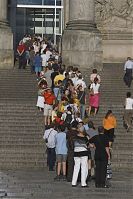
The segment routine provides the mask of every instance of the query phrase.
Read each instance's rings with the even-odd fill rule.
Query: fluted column
[[[13,67],[14,60],[13,55],[14,55],[13,48],[13,35],[11,31],[11,27],[10,29],[8,22],[7,21],[7,0],[0,0],[0,68],[9,68]]]
[[[69,10],[70,9],[69,15],[69,19],[68,28],[75,29],[84,29],[86,30],[90,28],[94,28],[96,27],[95,22],[95,4],[94,0],[70,0]]]
[[[68,24],[69,18],[69,0],[63,0],[63,4],[64,10],[63,14],[64,20],[64,27],[66,27],[67,22]]]
[[[1,24],[6,23],[7,23],[7,0],[0,0],[0,9],[1,7],[0,12],[0,23],[3,23]]]
[[[63,60],[64,64],[69,65],[78,65],[82,68],[95,67],[99,66],[102,67],[102,39],[101,34],[97,28],[95,21],[95,0],[69,0],[69,21],[66,26],[66,28],[63,35],[62,42],[62,50]]]

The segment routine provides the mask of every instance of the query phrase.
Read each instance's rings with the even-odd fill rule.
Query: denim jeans
[[[80,104],[80,111],[81,119],[84,119],[85,115],[85,104]]]

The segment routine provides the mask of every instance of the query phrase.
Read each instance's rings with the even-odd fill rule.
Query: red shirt
[[[22,51],[25,51],[25,46],[22,44],[17,47],[17,50],[21,55]]]
[[[54,94],[49,92],[44,92],[43,97],[44,95],[45,102],[46,104],[53,105],[53,101],[54,103],[55,98]]]

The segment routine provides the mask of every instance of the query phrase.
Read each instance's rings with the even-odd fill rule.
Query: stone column
[[[97,28],[95,22],[95,0],[69,0],[69,22],[68,22],[62,38],[62,52],[63,60],[64,64],[69,65],[73,65],[78,66],[82,68],[92,68],[96,67],[101,69],[102,67],[102,38],[101,34]]]
[[[13,35],[7,21],[7,0],[0,0],[0,69],[3,68],[9,68],[13,67],[14,60],[13,55],[14,55],[13,50]]]
[[[64,13],[63,11],[64,17],[64,27],[66,27],[67,22],[68,24],[69,18],[69,0],[65,0],[63,1]]]

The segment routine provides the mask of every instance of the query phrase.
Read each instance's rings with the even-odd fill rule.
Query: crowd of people
[[[62,63],[62,59],[57,50],[51,43],[39,37],[32,38],[29,36],[25,36],[22,41],[20,41],[17,51],[19,56],[19,68],[25,68],[26,64],[31,66],[31,72],[36,74],[38,90],[37,108],[43,113],[45,130],[43,138],[44,138],[47,148],[47,165],[50,171],[56,170],[57,175],[54,179],[57,181],[65,181],[72,182],[72,186],[75,188],[80,180],[82,188],[87,187],[90,179],[95,176],[95,186],[98,188],[108,188],[106,183],[108,163],[110,163],[112,146],[115,136],[114,131],[117,124],[116,119],[111,110],[108,110],[103,120],[103,124],[96,129],[92,120],[89,120],[90,116],[96,117],[99,108],[100,100],[100,90],[101,78],[96,69],[93,69],[90,79],[87,85],[81,72],[78,67],[72,66],[65,67]],[[128,92],[127,98],[131,98]]]

